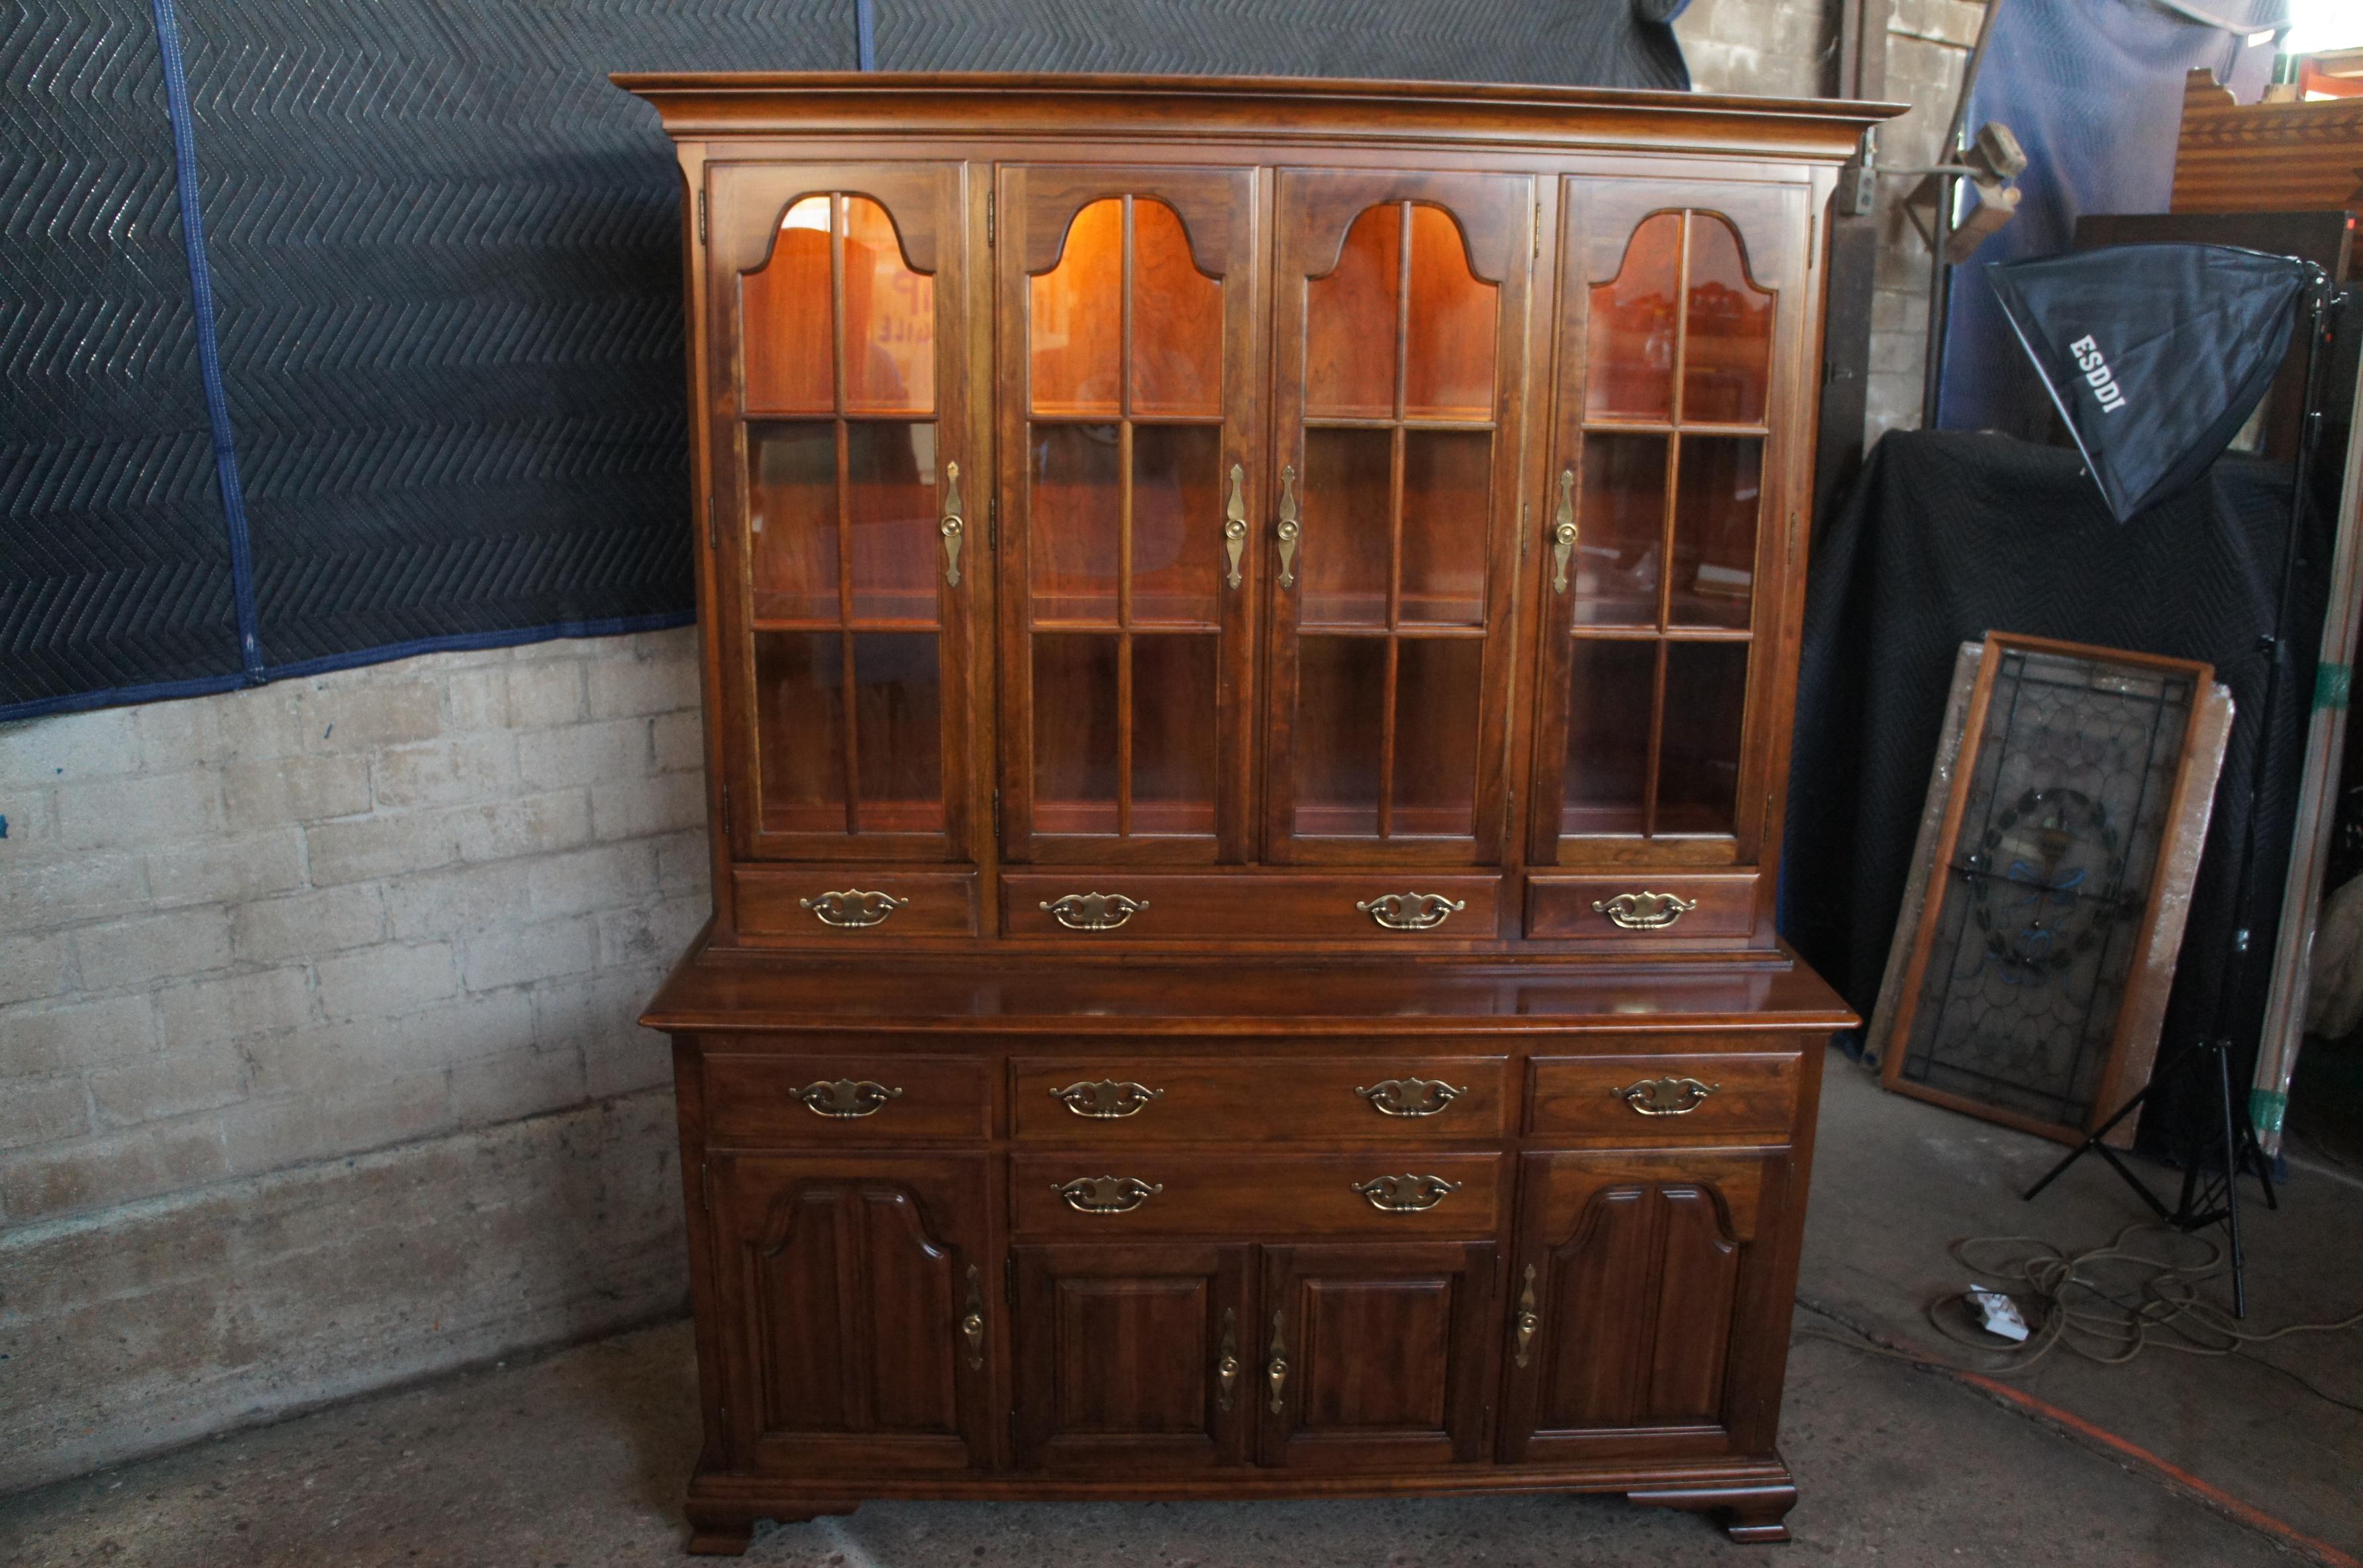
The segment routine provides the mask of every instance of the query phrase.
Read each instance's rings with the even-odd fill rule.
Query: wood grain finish
[[[1799,632],[1823,204],[1878,106],[1514,87],[1302,80],[820,73],[618,77],[660,113],[681,157],[716,918],[643,1015],[673,1036],[704,1437],[686,1506],[693,1551],[742,1551],[756,1522],[845,1512],[866,1498],[1255,1498],[1581,1489],[1726,1514],[1738,1539],[1775,1540],[1795,1488],[1774,1447],[1823,1036],[1855,1018],[1775,941],[1770,914]],[[1698,901],[1664,931],[1621,932],[1590,905],[1631,890]],[[1555,504],[1574,510],[1559,588]]]
[[[2363,208],[2363,100],[2353,98],[2242,105],[2202,67],[2187,73],[2169,208],[2172,213],[2278,212]]]

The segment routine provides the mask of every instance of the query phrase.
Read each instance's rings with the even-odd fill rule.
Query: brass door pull
[[[1216,1365],[1218,1412],[1228,1412],[1233,1407],[1235,1387],[1241,1365],[1237,1354],[1235,1309],[1225,1309],[1222,1320],[1222,1332]]]
[[[947,462],[946,467],[946,486],[945,513],[939,526],[946,555],[945,582],[948,586],[958,587],[960,581],[960,560],[964,533],[961,502],[959,488],[960,469],[957,462]]]
[[[902,1088],[889,1088],[874,1081],[842,1079],[830,1081],[817,1081],[795,1091],[796,1097],[813,1113],[834,1119],[861,1118],[874,1114],[890,1100],[904,1095]]]
[[[1400,1176],[1383,1176],[1352,1185],[1352,1190],[1365,1197],[1372,1208],[1387,1212],[1418,1212],[1434,1209],[1451,1192],[1460,1190],[1464,1184],[1428,1175],[1407,1174]]]
[[[1679,895],[1645,890],[1622,894],[1593,903],[1592,909],[1620,929],[1631,931],[1651,931],[1666,929],[1675,924],[1682,916],[1697,908],[1697,900],[1681,899]]]
[[[1664,1077],[1640,1081],[1627,1088],[1610,1091],[1637,1112],[1648,1116],[1670,1116],[1686,1114],[1696,1109],[1721,1086],[1703,1083],[1692,1077]]]
[[[971,1370],[982,1369],[985,1324],[979,1267],[972,1264],[968,1267],[966,1275],[968,1288],[965,1310],[958,1327],[967,1342]]]
[[[1050,913],[1059,925],[1069,930],[1096,932],[1120,929],[1137,912],[1149,907],[1147,900],[1137,900],[1121,894],[1104,894],[1094,891],[1065,895],[1055,900],[1040,902],[1039,909]]]
[[[1366,1099],[1379,1114],[1401,1118],[1420,1118],[1440,1114],[1452,1101],[1469,1091],[1440,1080],[1410,1079],[1387,1079],[1367,1088],[1357,1088],[1355,1093]]]
[[[1137,1082],[1107,1079],[1093,1081],[1082,1081],[1049,1091],[1050,1097],[1063,1103],[1072,1114],[1090,1119],[1119,1119],[1136,1115],[1152,1101],[1162,1097],[1163,1090],[1146,1087]]]
[[[1355,904],[1357,911],[1370,914],[1374,922],[1385,929],[1406,932],[1429,930],[1441,925],[1452,914],[1466,910],[1466,900],[1455,900],[1442,895],[1413,891],[1398,894],[1388,894]]]
[[[1162,1184],[1145,1183],[1137,1178],[1106,1175],[1075,1178],[1063,1184],[1054,1184],[1053,1189],[1071,1209],[1079,1212],[1105,1214],[1128,1212],[1137,1209],[1148,1198],[1163,1192]]]
[[[881,924],[897,910],[907,905],[910,900],[884,892],[849,889],[823,892],[815,898],[800,899],[798,906],[812,912],[815,919],[826,925],[842,929],[866,928]]]
[[[1277,1310],[1273,1314],[1270,1357],[1265,1371],[1270,1392],[1269,1410],[1276,1417],[1285,1412],[1284,1386],[1290,1370],[1284,1344],[1283,1312]]]
[[[1234,463],[1229,471],[1229,492],[1226,509],[1224,534],[1228,561],[1227,586],[1235,590],[1243,585],[1242,566],[1248,526],[1246,520],[1246,505],[1242,491],[1245,476],[1243,466]]]
[[[1294,490],[1296,472],[1292,466],[1284,466],[1281,471],[1281,491],[1275,530],[1281,566],[1278,586],[1283,589],[1291,587],[1294,582],[1293,563],[1301,531],[1297,500]]]
[[[1578,536],[1572,495],[1575,475],[1573,468],[1570,466],[1559,477],[1559,497],[1555,512],[1552,535],[1554,565],[1553,591],[1563,595],[1570,587],[1570,568]]]
[[[1516,1329],[1514,1362],[1522,1369],[1528,1365],[1531,1344],[1539,1326],[1536,1288],[1537,1268],[1530,1263],[1524,1272],[1524,1285],[1515,1319]]]

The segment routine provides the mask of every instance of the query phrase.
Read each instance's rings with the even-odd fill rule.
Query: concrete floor
[[[2104,1168],[2081,1169],[2035,1207],[2019,1205],[2014,1190],[2054,1157],[2049,1144],[1879,1092],[1847,1062],[1832,1058],[1782,1445],[1803,1490],[1786,1552],[1732,1546],[1703,1519],[1600,1499],[1555,1497],[1334,1503],[1047,1506],[871,1504],[854,1516],[763,1531],[746,1562],[826,1568],[924,1568],[974,1563],[1159,1568],[1744,1563],[1751,1561],[2231,1568],[2305,1561],[2351,1564],[2363,1550],[2363,1332],[2286,1339],[2234,1361],[2153,1353],[2113,1370],[2057,1357],[2020,1382],[2035,1397],[2186,1472],[2214,1501],[2138,1459],[1963,1383],[1848,1344],[1853,1323],[1893,1342],[1933,1343],[1922,1308],[1963,1283],[1944,1247],[1955,1236],[2028,1231],[2074,1246],[2099,1243],[2142,1211]],[[0,1564],[314,1567],[418,1564],[579,1568],[680,1562],[679,1490],[694,1457],[693,1381],[686,1327],[672,1325],[363,1401],[0,1502]],[[2301,1166],[2280,1213],[2253,1216],[2251,1275],[2258,1325],[2335,1317],[2363,1305],[2363,1184],[2326,1164]],[[2238,1507],[2258,1510],[2318,1544],[2299,1550]]]

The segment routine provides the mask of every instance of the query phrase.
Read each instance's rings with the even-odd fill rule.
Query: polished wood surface
[[[1721,1514],[1738,1540],[1777,1540],[1795,1489],[1774,1447],[1823,1040],[1856,1020],[1776,939],[1771,912],[1803,590],[1822,204],[1879,106],[1426,83],[871,74],[619,76],[660,114],[681,158],[716,915],[643,1018],[673,1036],[705,1451],[688,1493],[693,1551],[741,1551],[755,1522],[843,1512],[868,1498],[1326,1496],[1564,1488]]]

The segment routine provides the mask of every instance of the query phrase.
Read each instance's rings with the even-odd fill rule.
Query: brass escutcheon
[[[1530,1264],[1524,1272],[1524,1286],[1518,1304],[1514,1361],[1518,1368],[1528,1366],[1531,1344],[1539,1325],[1536,1290],[1537,1267]]]
[[[1216,1365],[1218,1411],[1228,1412],[1232,1408],[1236,1384],[1241,1366],[1237,1352],[1236,1309],[1226,1308],[1223,1314],[1221,1337]]]
[[[1277,585],[1283,589],[1292,586],[1294,580],[1293,564],[1301,531],[1297,499],[1294,489],[1296,471],[1292,466],[1283,466],[1281,472],[1281,491],[1275,533],[1278,543],[1281,569]]]
[[[1447,1109],[1450,1102],[1469,1091],[1440,1080],[1412,1079],[1387,1079],[1367,1088],[1357,1088],[1355,1092],[1367,1099],[1377,1112],[1390,1117],[1418,1118],[1437,1115]]]
[[[1679,895],[1645,890],[1620,894],[1607,900],[1595,901],[1592,908],[1618,928],[1630,931],[1654,931],[1671,927],[1684,914],[1697,908],[1697,900],[1681,899]]]
[[[1104,1175],[1075,1178],[1062,1184],[1054,1184],[1053,1189],[1071,1209],[1083,1213],[1125,1213],[1137,1209],[1149,1197],[1163,1192],[1162,1184],[1145,1183],[1137,1178]]]
[[[1282,1309],[1273,1313],[1270,1357],[1265,1370],[1270,1397],[1269,1406],[1270,1413],[1276,1416],[1285,1413],[1284,1385],[1290,1370],[1284,1342],[1284,1319]]]
[[[1351,1186],[1375,1209],[1387,1212],[1417,1212],[1435,1209],[1448,1193],[1459,1190],[1464,1184],[1428,1175],[1407,1174],[1401,1176],[1382,1176]]]
[[[842,1079],[830,1081],[817,1081],[796,1091],[796,1098],[813,1113],[835,1119],[860,1118],[874,1114],[890,1100],[904,1095],[901,1088],[889,1088],[874,1081]]]
[[[1553,588],[1555,593],[1565,594],[1570,585],[1570,567],[1578,536],[1572,494],[1575,474],[1571,467],[1563,470],[1559,480],[1559,498],[1555,514],[1552,533],[1554,567]]]
[[[882,923],[897,909],[906,906],[910,900],[881,891],[848,890],[826,891],[817,897],[799,900],[800,907],[811,911],[821,923],[842,929],[866,928]]]
[[[1162,1089],[1150,1088],[1137,1082],[1108,1079],[1079,1082],[1049,1091],[1050,1097],[1063,1103],[1071,1113],[1090,1119],[1119,1119],[1135,1115],[1162,1095]]]
[[[948,586],[958,587],[960,580],[960,559],[964,534],[962,509],[959,488],[960,469],[957,461],[946,464],[947,487],[944,515],[939,525],[939,532],[944,541],[946,555],[945,582]]]
[[[983,1303],[979,1267],[971,1264],[966,1272],[968,1290],[964,1314],[960,1322],[960,1331],[967,1342],[971,1370],[982,1370],[985,1322],[983,1315]]]
[[[1442,895],[1413,891],[1385,895],[1355,904],[1357,911],[1370,914],[1374,922],[1386,929],[1404,932],[1430,930],[1440,925],[1452,914],[1467,909],[1466,900],[1455,900]]]
[[[1242,566],[1248,526],[1246,520],[1246,505],[1242,491],[1245,475],[1243,466],[1234,463],[1229,471],[1229,493],[1226,504],[1224,536],[1228,561],[1227,586],[1236,590],[1243,585]]]
[[[1625,1088],[1610,1090],[1614,1096],[1625,1101],[1638,1113],[1650,1116],[1671,1116],[1690,1113],[1720,1088],[1691,1077],[1667,1077],[1638,1082]]]
[[[1120,929],[1137,912],[1149,907],[1147,900],[1137,900],[1121,894],[1104,894],[1095,891],[1068,895],[1039,904],[1040,909],[1052,914],[1059,924],[1069,930],[1096,932]]]

